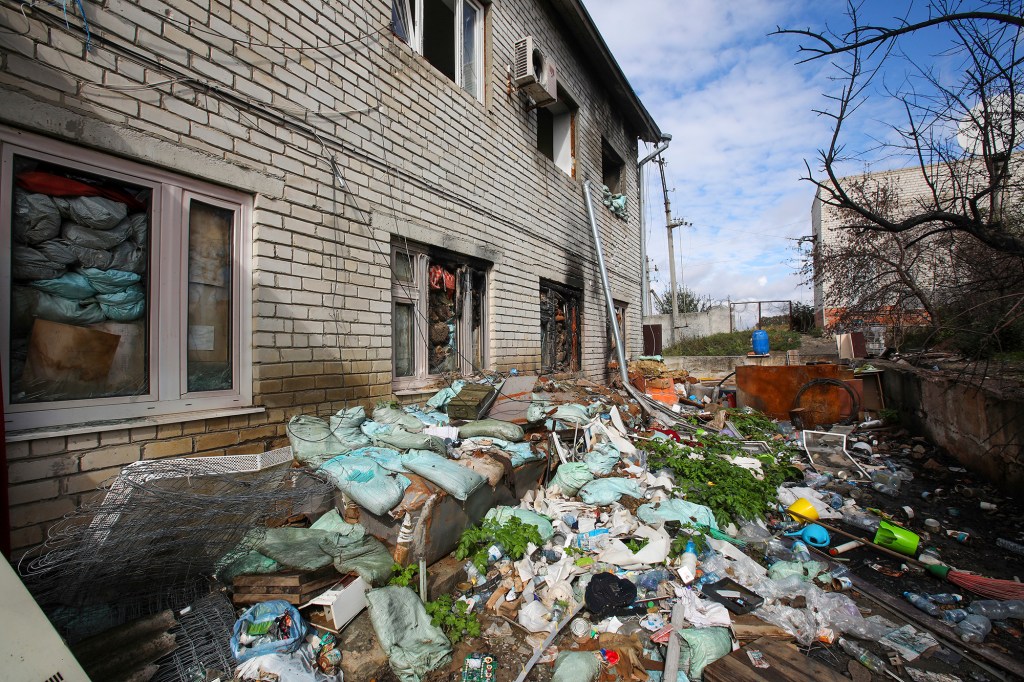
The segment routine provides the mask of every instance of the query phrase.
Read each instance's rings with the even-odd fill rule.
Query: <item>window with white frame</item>
[[[177,414],[251,406],[250,293],[251,200],[247,195],[50,140],[1,131],[0,238],[5,245],[0,260],[0,298],[9,303],[9,314],[0,314],[6,427],[11,430],[79,424],[93,421]]]
[[[578,107],[568,94],[558,87],[558,97],[555,103],[546,107],[536,109],[537,121],[537,149],[550,159],[564,172],[572,177],[576,178],[576,154],[575,129]]]
[[[485,264],[451,253],[410,244],[392,247],[393,377],[397,388],[410,388],[427,381],[429,377],[449,373],[470,373],[486,366],[487,330],[486,300],[487,272]]]
[[[392,28],[396,35],[410,45],[429,62],[458,85],[479,100],[483,100],[483,59],[484,7],[475,0],[392,0]]]

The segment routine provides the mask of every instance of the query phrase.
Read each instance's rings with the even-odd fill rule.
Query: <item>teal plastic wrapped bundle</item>
[[[517,467],[527,462],[542,458],[542,456],[534,451],[530,442],[518,442],[514,443],[498,438],[491,438],[479,436],[467,438],[463,441],[474,446],[483,447],[490,447],[497,448],[505,452],[509,457],[513,467]]]
[[[719,529],[713,513],[708,507],[700,505],[677,498],[672,498],[656,503],[650,503],[642,505],[637,509],[637,518],[646,524],[651,525],[666,521],[676,521],[684,525],[695,524],[708,527],[715,531]]]
[[[462,379],[453,381],[450,387],[446,387],[441,389],[431,398],[426,402],[426,406],[434,410],[438,410],[445,407],[462,389],[466,382]]]
[[[459,437],[463,439],[475,437],[488,437],[499,438],[511,442],[517,442],[522,441],[525,435],[524,430],[520,426],[506,421],[491,419],[483,419],[469,422],[459,428]]]
[[[594,475],[585,462],[571,462],[562,464],[557,469],[554,477],[549,485],[549,488],[556,486],[567,496],[576,496],[581,488],[594,479]]]
[[[228,562],[216,571],[216,576],[221,582],[230,583],[234,577],[241,575],[254,575],[272,573],[281,570],[281,565],[276,561],[256,551],[249,551],[241,556]]]
[[[414,450],[404,457],[403,464],[412,472],[419,475],[438,486],[460,501],[465,501],[471,494],[485,483],[486,479],[479,474],[453,461],[440,456],[433,452],[418,450]]]
[[[322,530],[332,532],[318,542],[321,550],[332,556],[334,565],[340,574],[354,572],[370,585],[382,585],[391,577],[394,560],[388,550],[379,540],[367,534],[364,527],[358,524],[350,524],[344,521],[337,510],[333,509],[319,519],[311,526],[310,530]]]
[[[441,455],[447,455],[447,448],[442,438],[424,433],[411,433],[396,425],[389,425],[377,431],[373,438],[374,444],[388,446],[400,450],[428,450]]]
[[[30,282],[30,286],[50,294],[73,300],[80,300],[95,297],[96,291],[85,276],[78,272],[69,272],[56,279],[47,279]]]
[[[690,680],[700,680],[706,666],[732,652],[732,640],[729,630],[719,627],[691,628],[677,631],[680,640],[680,669],[688,674]]]
[[[332,483],[360,506],[377,515],[385,514],[399,504],[411,482],[403,475],[387,471],[373,460],[367,457],[353,457],[346,454],[333,458],[320,466],[318,470],[328,476]]]
[[[402,682],[419,682],[424,675],[450,662],[451,645],[444,633],[433,624],[417,594],[407,587],[390,586],[368,591],[366,597],[370,619],[380,644],[388,658],[392,670]]]
[[[525,524],[529,524],[536,527],[540,535],[541,539],[545,542],[555,534],[551,521],[546,517],[530,510],[506,506],[500,506],[490,509],[485,516],[485,519],[495,519],[499,524],[504,525],[510,518],[515,517],[519,519]]]
[[[556,659],[552,676],[550,682],[591,682],[597,678],[601,671],[602,665],[598,652],[590,651],[561,651]]]
[[[79,270],[89,281],[90,285],[99,293],[110,294],[121,291],[141,281],[141,275],[132,272],[116,270],[104,270],[86,267]]]
[[[624,478],[604,478],[591,481],[583,486],[578,493],[579,498],[587,504],[600,506],[609,505],[617,501],[623,495],[628,495],[635,498],[642,498],[644,494],[635,480]]]
[[[285,567],[305,571],[313,571],[329,565],[333,562],[333,556],[321,549],[321,542],[326,540],[329,544],[333,542],[337,534],[329,531],[306,528],[283,527],[266,529],[261,540],[255,548],[259,553],[276,561]]]
[[[611,473],[621,458],[620,451],[611,443],[605,442],[599,444],[584,456],[584,461],[591,472],[596,476],[605,476]]]
[[[397,425],[409,432],[418,433],[423,430],[425,424],[413,416],[408,414],[402,409],[386,405],[380,405],[375,408],[372,414],[373,420],[381,424]]]
[[[581,426],[590,422],[595,412],[593,408],[577,404],[566,404],[555,406],[543,400],[536,400],[528,407],[526,416],[527,420],[532,423],[541,421],[545,418],[563,422],[572,426]],[[556,410],[550,415],[546,414],[552,409]]]
[[[335,437],[350,450],[370,445],[371,441],[369,437],[363,433],[360,427],[366,420],[365,410],[361,405],[345,410],[340,410],[329,419],[330,428]]]
[[[354,457],[358,456],[372,459],[385,469],[398,473],[407,473],[410,471],[404,466],[402,455],[395,449],[371,446],[369,447],[364,447],[353,450],[348,455]]]
[[[289,420],[286,429],[294,458],[303,465],[311,467],[317,467],[332,458],[344,453],[349,450],[334,435],[327,422],[316,417],[304,415],[296,415]]]

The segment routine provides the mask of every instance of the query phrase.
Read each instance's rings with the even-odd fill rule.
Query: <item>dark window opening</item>
[[[553,116],[549,110],[539,108],[537,111],[537,149],[549,159],[554,160],[553,141]]]
[[[455,13],[454,0],[424,0],[423,25],[423,55],[429,62],[452,80],[456,82],[456,68]]]
[[[621,173],[624,166],[624,162],[620,156],[616,153],[604,138],[602,138],[602,180],[604,185],[614,194],[621,194]]]
[[[575,159],[576,155],[575,136],[575,119],[578,108],[572,98],[559,87],[557,101],[548,107],[537,109],[537,149],[570,176],[575,177]]]
[[[542,371],[562,373],[579,371],[581,367],[581,294],[579,290],[542,280],[540,288],[541,350]]]

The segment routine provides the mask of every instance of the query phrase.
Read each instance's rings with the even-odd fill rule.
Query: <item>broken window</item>
[[[486,366],[486,297],[487,275],[485,265],[447,252],[409,245],[392,249],[393,349],[393,370],[396,384],[411,386],[432,376],[447,373],[470,373]]]
[[[578,108],[568,94],[558,87],[558,98],[555,103],[545,108],[537,108],[537,149],[570,176],[575,177],[575,121]]]
[[[614,302],[616,324],[618,325],[619,332],[625,344],[626,327],[625,329],[627,304],[616,299]],[[617,362],[616,343],[615,333],[610,324],[607,324],[608,351],[608,358],[610,362]],[[628,349],[628,343],[626,348],[624,348],[624,352]]]
[[[541,353],[542,371],[558,373],[579,371],[581,367],[581,291],[542,279],[540,286]]]
[[[392,0],[392,29],[395,35],[409,44],[436,68],[477,99],[482,99],[483,65],[483,40],[484,8],[475,0]]]
[[[620,194],[621,180],[621,173],[624,166],[623,160],[602,136],[602,183],[614,194]]]
[[[1,315],[6,407],[9,429],[33,428],[108,418],[113,404],[122,418],[238,405],[242,394],[251,400],[251,367],[241,363],[241,257],[244,196],[40,138],[39,148],[29,149],[7,143],[0,130],[4,164],[2,205],[10,206],[10,220],[0,224],[0,234],[9,263],[0,293],[9,303],[9,315]]]

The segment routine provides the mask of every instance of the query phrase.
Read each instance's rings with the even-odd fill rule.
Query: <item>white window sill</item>
[[[6,432],[6,442],[21,442],[54,437],[69,436],[87,433],[94,433],[186,422],[224,417],[229,417],[266,412],[264,407],[243,407],[202,410],[195,412],[171,414],[148,417],[140,417],[117,420],[96,421],[60,427],[47,427]]]

